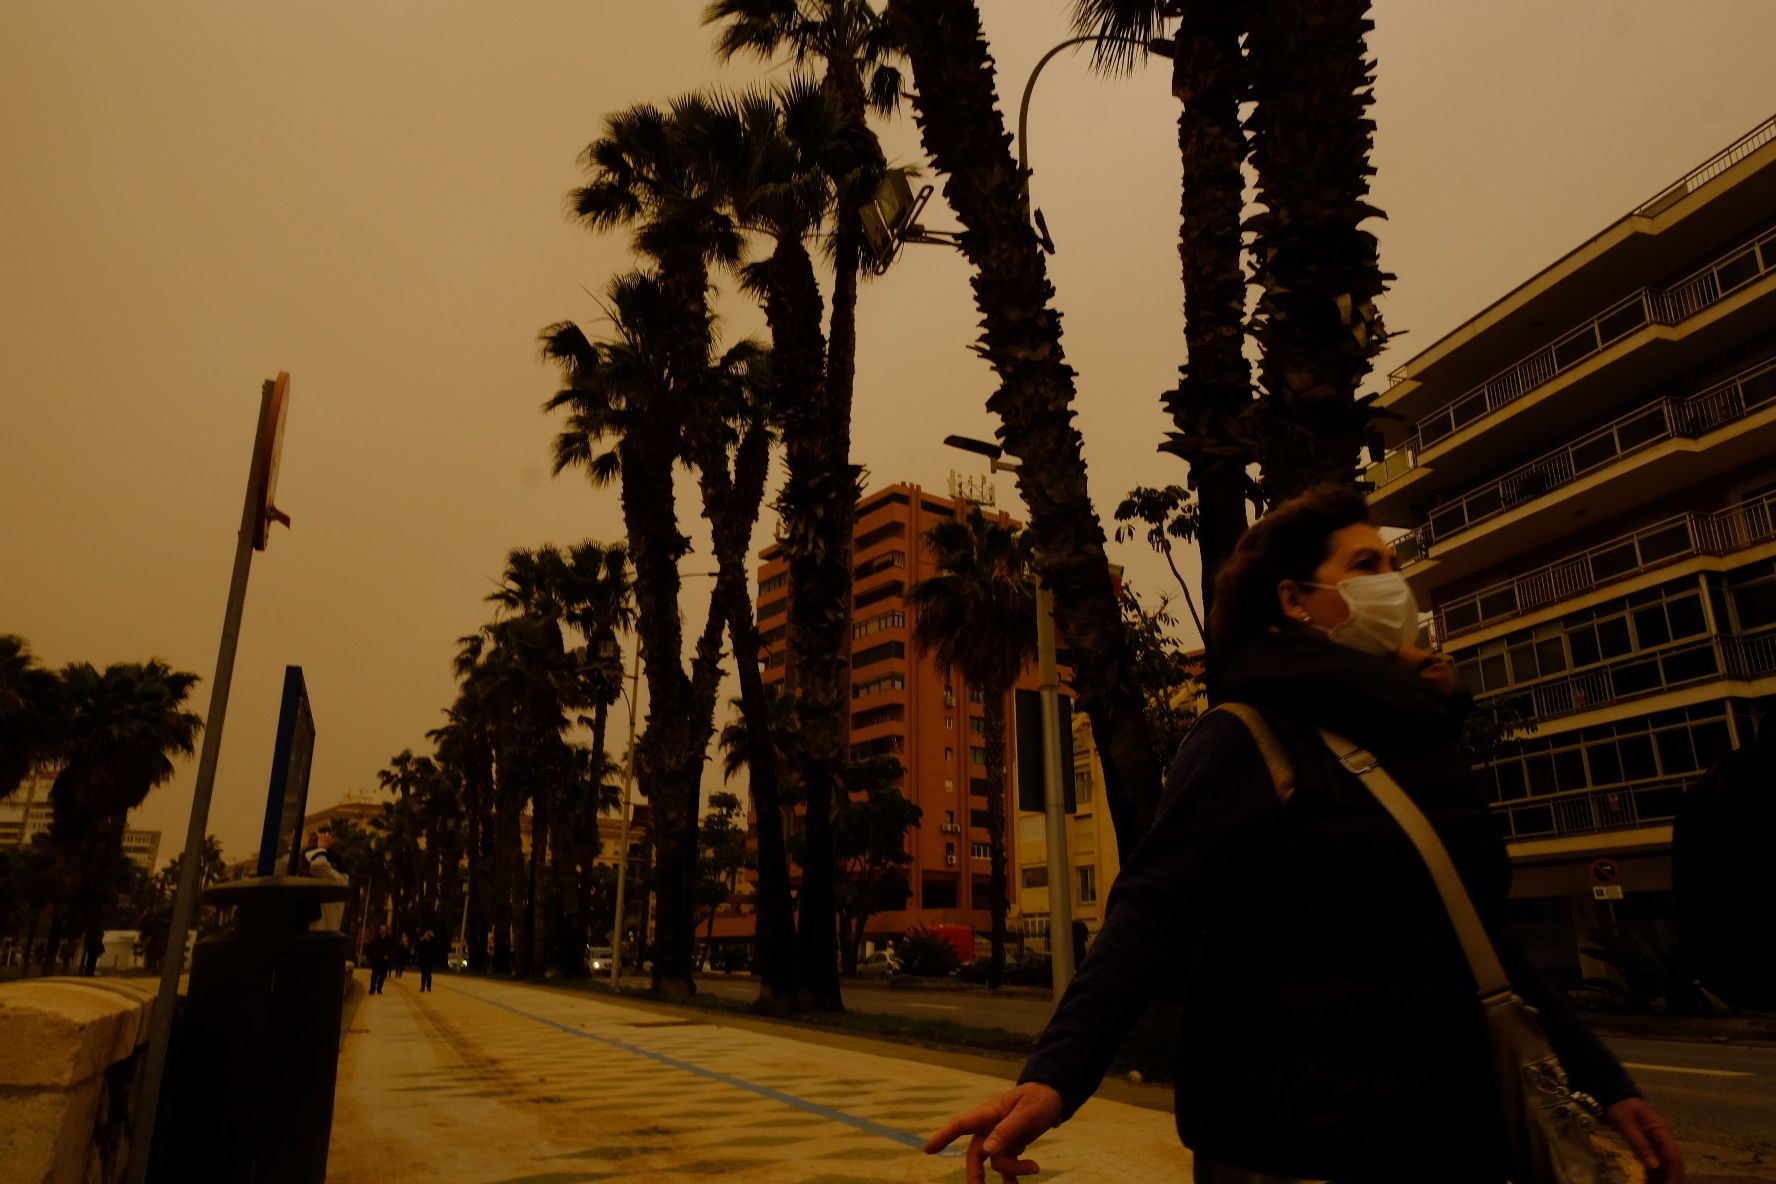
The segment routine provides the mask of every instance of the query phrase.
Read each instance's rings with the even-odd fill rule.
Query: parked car
[[[859,977],[890,980],[899,972],[899,962],[891,951],[881,950],[867,955],[859,961],[857,971]]]
[[[594,974],[606,974],[610,973],[614,950],[610,947],[588,947],[586,957],[586,964],[588,972]]]

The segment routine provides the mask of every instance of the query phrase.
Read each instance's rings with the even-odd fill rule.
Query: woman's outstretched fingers
[[[1019,1158],[1027,1145],[1058,1122],[1063,1108],[1060,1094],[1051,1087],[1031,1082],[1019,1086],[952,1120],[925,1143],[925,1153],[934,1154],[965,1134],[971,1137],[965,1155],[965,1176],[969,1184],[985,1184],[984,1174],[987,1161],[1005,1182],[1038,1171],[1036,1162]]]

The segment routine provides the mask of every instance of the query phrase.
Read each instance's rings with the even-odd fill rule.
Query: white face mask
[[[1326,632],[1331,640],[1369,654],[1385,656],[1394,654],[1401,646],[1416,643],[1419,630],[1416,598],[1404,576],[1396,571],[1347,578],[1334,585],[1311,583],[1308,587],[1338,591],[1349,608],[1349,618]]]

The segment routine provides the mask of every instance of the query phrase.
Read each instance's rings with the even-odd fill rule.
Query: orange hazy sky
[[[176,0],[153,4],[11,4],[0,50],[0,271],[11,293],[0,326],[0,631],[23,634],[47,663],[162,659],[205,676],[192,707],[207,702],[261,380],[282,369],[294,376],[278,503],[296,520],[255,561],[210,826],[234,860],[256,848],[284,664],[306,668],[318,730],[311,803],[370,788],[390,754],[421,745],[453,694],[452,643],[489,617],[484,601],[511,547],[622,536],[615,496],[548,473],[550,371],[535,358],[536,332],[558,318],[597,319],[591,298],[628,260],[621,237],[594,238],[563,216],[578,157],[608,111],[698,87],[759,77],[759,66],[718,67],[695,0],[468,3],[463,0]],[[1377,0],[1376,197],[1383,264],[1399,276],[1383,310],[1401,340],[1377,367],[1384,372],[1776,111],[1768,49],[1776,29],[1772,0]],[[1156,400],[1181,359],[1175,106],[1162,65],[1115,83],[1090,76],[1083,56],[1059,58],[1044,75],[1031,115],[1033,190],[1061,248],[1051,262],[1080,389],[1079,419],[1102,513],[1133,484],[1182,481],[1182,465],[1154,451],[1167,425]],[[862,294],[855,452],[876,485],[904,479],[937,489],[968,460],[938,445],[947,432],[990,436],[991,373],[968,348],[977,324],[962,259],[939,248],[915,248]],[[1068,28],[1063,0],[981,0],[1005,99]],[[164,830],[163,860],[182,846],[195,759],[134,820]],[[1140,587],[1162,591],[1169,577],[1143,547],[1112,547]],[[908,117],[882,133],[896,161],[923,160]],[[729,335],[756,331],[759,318],[734,304]],[[691,583],[684,613],[697,626],[705,582]]]

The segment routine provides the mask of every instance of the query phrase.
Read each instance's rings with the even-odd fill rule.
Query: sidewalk
[[[844,1037],[782,1035],[758,1025],[610,1002],[573,993],[439,975],[434,993],[421,996],[415,979],[391,979],[385,994],[358,1002],[341,1054],[329,1177],[336,1184],[460,1181],[464,1184],[571,1184],[601,1180],[680,1181],[709,1176],[760,1184],[862,1184],[961,1180],[960,1157],[927,1158],[917,1148],[947,1117],[1007,1087],[1011,1064],[994,1075],[956,1066],[992,1067],[992,1063]],[[1098,1098],[1034,1149],[1044,1180],[1176,1183],[1189,1178],[1189,1154],[1179,1146],[1169,1113]]]

